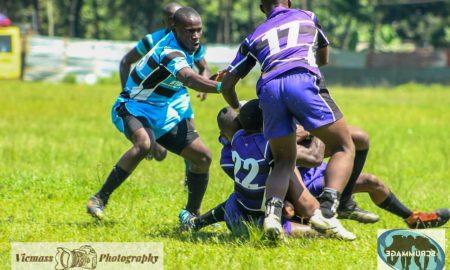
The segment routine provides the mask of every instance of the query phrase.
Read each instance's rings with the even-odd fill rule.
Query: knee
[[[152,145],[150,139],[146,138],[135,140],[134,147],[137,151],[138,155],[145,157],[146,156],[152,151]]]
[[[194,160],[190,160],[190,167],[192,168],[194,165],[195,169],[196,170],[208,170],[212,162],[212,158],[210,150],[208,150],[208,149],[204,151],[198,154],[198,155]]]
[[[383,183],[374,175],[370,174],[365,174],[363,175],[365,184],[372,190],[383,190],[385,187]]]
[[[356,150],[364,150],[369,149],[370,143],[370,138],[368,134],[363,130],[359,129],[355,131],[352,131],[352,139],[355,145]]]

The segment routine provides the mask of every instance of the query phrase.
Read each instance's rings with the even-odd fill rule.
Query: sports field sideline
[[[115,129],[110,120],[111,105],[120,90],[118,84],[93,86],[13,82],[1,82],[0,123],[0,269],[8,269],[10,264],[10,242],[81,242],[85,241],[136,242],[162,242],[164,246],[164,264],[166,269],[193,268],[214,269],[309,269],[376,269],[376,238],[378,229],[406,228],[402,221],[374,206],[365,194],[355,197],[361,206],[380,215],[381,221],[372,225],[364,225],[351,221],[342,221],[346,228],[356,233],[357,240],[352,242],[324,239],[290,239],[286,244],[275,247],[266,244],[257,233],[248,239],[232,237],[224,224],[191,234],[179,234],[178,229],[178,213],[185,202],[186,197],[183,185],[184,165],[181,159],[171,155],[162,163],[144,161],[112,197],[107,209],[107,220],[101,222],[95,221],[85,213],[85,204],[92,192],[98,189],[113,165],[129,144]],[[413,209],[428,210],[449,206],[450,200],[449,170],[450,166],[450,89],[444,86],[426,86],[410,84],[398,87],[370,89],[330,87],[332,94],[344,113],[349,124],[363,127],[371,135],[371,148],[365,171],[373,173],[383,179],[402,201]],[[205,211],[226,199],[234,187],[230,179],[222,172],[218,163],[220,149],[215,117],[225,103],[221,97],[212,95],[204,102],[199,102],[192,91],[191,98],[194,104],[196,127],[213,154],[213,161],[210,182],[202,208]],[[237,90],[242,100],[255,98],[254,86],[247,82]],[[447,240],[446,246],[448,262],[450,244]],[[447,225],[446,234],[449,240],[450,232]]]

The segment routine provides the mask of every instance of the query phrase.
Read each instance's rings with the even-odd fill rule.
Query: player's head
[[[237,131],[242,128],[238,120],[238,117],[236,112],[230,107],[224,107],[224,108],[220,110],[217,116],[217,122],[220,132],[220,134],[219,141],[224,144],[231,141],[232,138]]]
[[[173,19],[174,15],[182,6],[179,4],[175,2],[172,2],[164,6],[162,14],[162,20],[165,28],[172,31],[174,23]]]
[[[263,127],[263,118],[262,111],[259,106],[259,100],[257,99],[253,99],[244,104],[240,110],[240,112],[238,118],[244,130],[248,133],[252,133],[261,132]]]
[[[176,12],[174,16],[174,30],[177,40],[189,53],[193,53],[199,49],[200,43],[200,39],[202,35],[202,21],[200,15],[193,8],[187,7],[183,7]]]
[[[279,6],[282,6],[288,8],[292,7],[291,6],[291,0],[261,0],[260,7],[261,11],[266,14],[266,17],[275,7]]]

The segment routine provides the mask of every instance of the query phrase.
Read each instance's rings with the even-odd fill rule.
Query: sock
[[[185,173],[184,186],[187,187],[187,182],[189,167],[189,163],[187,159],[184,159],[185,167]]]
[[[322,214],[325,218],[331,218],[335,215],[337,208],[339,204],[340,194],[339,192],[333,189],[325,187],[322,193],[319,197],[320,207]]]
[[[386,199],[378,205],[381,208],[387,211],[404,219],[406,219],[410,216],[411,216],[413,212],[399,201],[395,195],[391,192],[390,193]]]
[[[209,173],[199,174],[188,171],[187,174],[188,199],[185,209],[191,213],[199,216],[200,209],[204,194],[205,194],[209,179]]]
[[[200,229],[209,225],[223,221],[224,221],[225,211],[225,206],[226,202],[223,202],[215,207],[215,208],[202,215],[194,220],[194,224],[196,228],[196,229]]]
[[[369,149],[364,150],[356,151],[355,155],[354,164],[353,168],[352,173],[346,186],[342,193],[340,201],[340,203],[343,207],[346,203],[351,197],[354,186],[358,178],[361,173],[364,166]]]
[[[114,191],[116,189],[122,184],[129,175],[129,173],[124,170],[117,165],[113,167],[113,168],[106,180],[100,191],[95,195],[100,197],[103,201],[106,204],[109,198],[109,197]]]
[[[280,199],[276,197],[271,197],[273,198],[269,198],[266,202],[266,208],[265,217],[266,217],[271,214],[273,214],[277,216],[280,220],[281,221],[283,205],[283,200]]]

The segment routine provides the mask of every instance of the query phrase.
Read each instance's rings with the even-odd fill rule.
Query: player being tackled
[[[232,232],[241,231],[246,222],[252,221],[257,225],[262,226],[264,215],[265,184],[274,162],[269,144],[262,134],[262,117],[257,100],[252,100],[242,107],[238,117],[231,108],[225,108],[220,111],[218,117],[218,123],[220,131],[220,136],[219,140],[223,145],[221,156],[221,167],[234,182],[234,191],[226,201],[202,216],[194,218],[184,225],[188,228],[196,230],[215,222],[225,221]],[[296,168],[294,176],[290,181],[287,198],[295,206],[293,210],[295,214],[308,219],[311,227],[322,232],[326,235],[346,240],[355,240],[355,235],[345,229],[335,217],[325,219],[320,210],[320,205],[303,184]],[[290,236],[317,235],[310,227],[300,224],[297,219],[282,219],[283,230],[285,234]],[[298,161],[303,162],[301,156]]]

